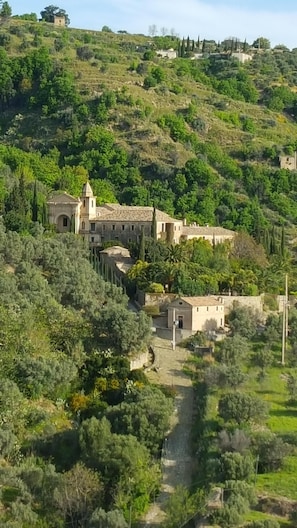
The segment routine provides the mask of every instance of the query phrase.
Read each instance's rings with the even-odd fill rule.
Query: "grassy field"
[[[280,436],[290,444],[290,455],[285,458],[282,469],[278,471],[255,475],[255,491],[258,496],[277,498],[280,503],[285,500],[292,501],[297,501],[297,407],[288,402],[287,377],[289,373],[296,376],[296,368],[291,368],[287,366],[282,367],[278,362],[279,358],[279,346],[275,353],[275,365],[267,370],[264,378],[261,382],[257,381],[259,369],[255,367],[249,359],[242,366],[242,370],[244,370],[247,376],[245,383],[236,390],[256,395],[268,403],[269,415],[265,423],[252,425],[252,430],[261,432],[270,431]],[[217,419],[218,401],[224,391],[220,390],[211,393],[208,398],[207,417],[209,424],[215,424]],[[281,527],[294,527],[287,518],[254,511],[250,511],[245,518],[245,522],[256,520],[273,519],[277,520]],[[214,442],[212,455],[216,456],[217,448]],[[212,436],[216,438],[215,428],[214,426]]]
[[[260,512],[256,511],[250,511],[245,517],[245,522],[260,521],[268,520],[271,519],[275,520],[279,522],[281,528],[294,528],[292,524],[287,520],[277,516],[274,516]]]

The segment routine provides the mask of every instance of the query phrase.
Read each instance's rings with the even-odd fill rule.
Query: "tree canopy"
[[[54,18],[55,16],[60,17],[64,17],[66,26],[70,25],[70,19],[68,15],[65,10],[53,5],[50,5],[46,7],[41,11],[41,17],[45,22],[49,22],[53,23],[54,22]]]

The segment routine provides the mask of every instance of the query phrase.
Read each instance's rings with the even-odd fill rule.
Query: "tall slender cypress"
[[[139,260],[144,262],[145,260],[145,242],[144,229],[142,225],[141,231],[139,247]]]
[[[190,38],[188,35],[187,40],[186,49],[187,53],[189,53],[191,49],[190,44]]]
[[[282,226],[281,237],[280,250],[282,258],[283,257],[285,256],[285,231],[284,226]]]
[[[37,183],[35,179],[33,194],[32,205],[32,220],[33,222],[37,222],[38,220],[38,209],[37,190]]]
[[[151,228],[151,235],[155,243],[157,240],[157,224],[156,213],[156,209],[154,205],[153,212]]]
[[[48,225],[48,211],[46,202],[43,202],[42,211],[42,224],[45,228],[46,225]]]
[[[185,55],[185,40],[183,37],[181,45],[181,57],[184,57]]]

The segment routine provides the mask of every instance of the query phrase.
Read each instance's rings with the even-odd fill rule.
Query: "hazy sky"
[[[71,27],[100,30],[104,24],[108,26],[114,31],[123,30],[133,33],[141,33],[148,34],[149,25],[156,25],[159,31],[163,28],[167,28],[169,34],[173,28],[180,37],[186,36],[220,40],[232,36],[251,42],[260,36],[269,38],[272,45],[284,44],[291,48],[297,47],[297,0],[165,0],[63,0],[58,3],[59,7],[65,9],[71,19]],[[22,14],[26,12],[36,12],[39,17],[40,12],[45,6],[56,3],[52,0],[47,3],[41,3],[35,0],[28,2],[21,0],[9,0],[13,10],[13,14]]]

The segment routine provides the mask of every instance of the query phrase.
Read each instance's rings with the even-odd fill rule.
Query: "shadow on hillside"
[[[291,417],[295,417],[296,419],[297,413],[297,409],[277,409],[275,410],[271,410],[269,414],[271,415],[269,416],[278,416]]]

